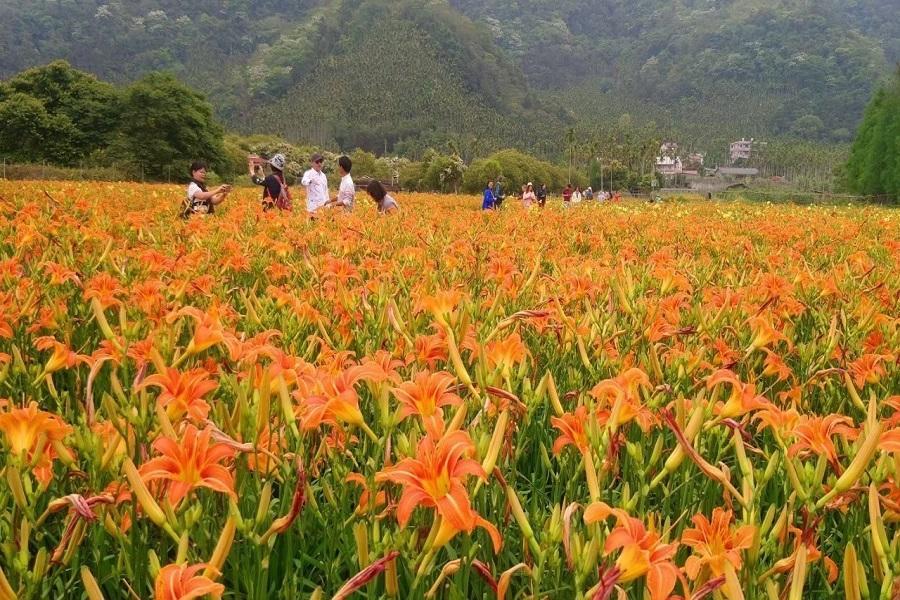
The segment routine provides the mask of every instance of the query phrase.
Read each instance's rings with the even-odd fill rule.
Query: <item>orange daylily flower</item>
[[[125,294],[125,290],[119,281],[107,273],[100,272],[89,280],[85,285],[83,296],[85,300],[97,300],[103,311],[112,306],[117,306],[121,304],[119,297]]]
[[[43,351],[52,350],[53,354],[44,367],[44,374],[48,374],[56,372],[63,369],[70,369],[80,362],[84,362],[86,357],[78,354],[69,349],[69,347],[58,341],[53,336],[44,336],[36,339],[34,344],[37,349]]]
[[[617,427],[635,420],[644,432],[649,431],[656,421],[655,415],[641,402],[640,388],[650,388],[650,379],[645,372],[638,368],[632,367],[614,378],[601,381],[588,393],[597,400],[597,415],[601,422]]]
[[[433,335],[421,335],[416,337],[413,342],[415,355],[413,359],[423,364],[429,369],[434,369],[439,362],[447,362],[449,355],[444,335],[438,334]]]
[[[155,600],[189,600],[211,596],[216,599],[221,598],[225,590],[224,586],[198,573],[206,569],[207,565],[203,563],[190,566],[186,565],[170,564],[161,569],[155,580],[154,593]]]
[[[359,398],[354,386],[362,379],[367,369],[358,367],[351,367],[335,376],[321,370],[314,376],[298,380],[298,389],[292,394],[300,403],[300,418],[304,429],[317,429],[323,422],[332,423],[345,423],[365,428],[365,422],[359,406]]]
[[[884,431],[881,435],[879,445],[879,449],[885,452],[892,453],[900,453],[900,428]]]
[[[463,484],[464,479],[470,475],[486,480],[486,475],[478,462],[472,459],[475,449],[469,435],[463,431],[454,431],[435,441],[429,434],[419,443],[415,458],[407,458],[375,475],[376,482],[389,481],[403,486],[403,493],[397,506],[397,521],[404,528],[409,521],[415,508],[421,506],[434,508],[441,519],[441,524],[434,543],[435,548],[443,546],[461,531],[471,533],[477,527],[485,528],[491,538],[495,551],[500,551],[501,537],[496,527],[476,513],[471,507],[468,494]]]
[[[516,364],[523,362],[529,353],[520,336],[517,332],[502,340],[493,341],[488,343],[485,349],[485,357],[489,366],[494,369],[498,369],[507,374]]]
[[[387,494],[382,490],[378,490],[373,497],[369,488],[366,478],[361,473],[349,473],[344,480],[348,483],[354,483],[363,488],[360,497],[355,513],[359,516],[363,516],[368,513],[372,512],[376,509],[386,505],[387,501]]]
[[[659,534],[653,531],[648,531],[642,521],[632,517],[625,510],[612,508],[601,502],[596,502],[585,510],[584,521],[589,524],[614,516],[617,520],[617,525],[606,539],[603,555],[608,556],[617,550],[622,549],[616,561],[618,583],[627,583],[646,576],[646,585],[652,600],[666,600],[675,587],[679,574],[679,570],[672,561],[677,551],[678,543],[665,544],[661,542]]]
[[[849,364],[849,370],[852,375],[854,383],[860,389],[867,384],[877,384],[886,373],[883,363],[886,357],[881,355],[871,354],[866,354]]]
[[[785,340],[784,334],[774,328],[769,319],[763,316],[757,316],[752,318],[748,321],[753,332],[753,338],[751,344],[747,350],[747,354],[754,350],[766,347],[778,341]]]
[[[560,434],[554,442],[552,450],[555,454],[559,455],[567,445],[574,445],[583,455],[588,449],[589,444],[585,426],[590,418],[586,406],[578,406],[574,413],[567,413],[560,417],[551,417],[551,424],[559,430]]]
[[[279,430],[271,431],[267,424],[261,432],[260,432],[254,445],[255,451],[247,453],[246,457],[248,468],[263,475],[269,475],[277,469],[280,463],[277,457],[283,453],[287,446],[283,431]]]
[[[456,380],[454,376],[444,371],[435,373],[419,372],[413,381],[403,383],[398,387],[391,390],[394,395],[400,403],[398,418],[401,421],[412,415],[418,415],[421,419],[427,433],[438,439],[443,433],[444,429],[443,412],[441,407],[459,405],[462,401],[460,397],[450,391],[455,386]]]
[[[195,355],[225,341],[227,334],[222,322],[223,310],[218,304],[213,304],[206,312],[194,307],[186,307],[179,310],[175,316],[185,315],[192,317],[196,323],[193,336],[185,352],[189,355]]]
[[[841,469],[837,456],[837,451],[831,438],[835,435],[840,435],[848,440],[855,440],[859,434],[850,418],[842,415],[831,414],[824,417],[815,416],[811,417],[805,415],[800,418],[800,422],[795,427],[792,433],[796,440],[787,453],[792,456],[812,454],[825,456],[836,472],[840,475]]]
[[[694,553],[685,564],[685,571],[690,579],[696,580],[704,568],[708,568],[713,578],[724,576],[726,562],[730,563],[737,572],[742,566],[741,551],[749,548],[752,544],[755,533],[755,527],[748,525],[743,526],[734,531],[731,526],[733,516],[731,511],[716,507],[713,512],[711,521],[703,514],[695,515],[692,519],[695,528],[686,529],[682,536],[682,543],[692,548]]]
[[[177,507],[183,498],[197,487],[204,487],[226,494],[236,499],[233,476],[229,468],[221,463],[234,458],[236,451],[228,445],[213,442],[211,428],[200,431],[192,424],[188,424],[180,441],[164,436],[158,437],[153,443],[153,448],[159,455],[141,466],[139,472],[145,482],[160,480],[168,482],[167,497],[172,507]]]
[[[760,423],[759,432],[769,427],[778,435],[783,439],[788,434],[792,431],[799,421],[800,415],[795,408],[783,409],[772,403],[766,403],[765,406],[754,414],[753,419]]]
[[[722,369],[712,374],[707,380],[706,387],[711,390],[721,384],[731,386],[731,393],[725,402],[716,404],[715,411],[721,418],[736,418],[755,410],[763,408],[768,404],[763,396],[756,394],[756,385],[743,383],[733,371]]]
[[[762,373],[765,376],[771,376],[775,377],[777,381],[784,381],[788,379],[792,376],[793,372],[785,363],[782,358],[768,348],[762,348],[766,354],[766,358],[764,362],[765,367]]]
[[[461,290],[448,290],[440,291],[432,295],[425,295],[420,298],[415,308],[416,313],[424,311],[429,312],[438,323],[445,325],[448,323],[448,319],[466,295]]]
[[[209,373],[204,369],[195,369],[183,373],[174,368],[169,367],[164,373],[159,373],[148,377],[137,389],[143,389],[151,386],[159,388],[161,392],[157,399],[160,406],[165,409],[170,420],[174,422],[179,420],[186,414],[197,422],[202,422],[207,418],[210,408],[209,404],[203,400],[203,396],[218,388],[218,383],[209,378]]]
[[[57,415],[40,410],[37,403],[33,401],[25,408],[16,408],[0,413],[0,430],[4,433],[11,455],[18,457],[24,457],[29,465],[38,457],[32,471],[42,486],[47,486],[52,479],[52,463],[58,452],[68,453],[61,444],[65,437],[74,430]]]

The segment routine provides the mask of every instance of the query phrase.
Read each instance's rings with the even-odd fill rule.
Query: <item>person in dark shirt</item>
[[[548,194],[546,184],[541,184],[539,188],[536,193],[537,200],[540,207],[544,207],[547,200]]]
[[[264,210],[275,208],[288,211],[292,210],[292,200],[289,187],[286,183],[284,176],[285,158],[282,154],[275,154],[268,162],[272,170],[271,174],[263,178],[262,168],[258,164],[251,176],[253,183],[264,187],[262,201]]]
[[[502,182],[501,182],[499,176],[498,179],[494,184],[493,188],[494,202],[494,207],[499,208],[502,204],[505,199],[505,195]]]

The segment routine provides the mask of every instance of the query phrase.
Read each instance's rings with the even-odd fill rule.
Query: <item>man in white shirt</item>
[[[352,162],[350,158],[346,156],[341,156],[338,161],[338,169],[341,179],[338,194],[328,202],[328,206],[341,206],[348,212],[353,210],[355,199],[355,185],[350,174],[352,167]]]
[[[312,156],[310,163],[312,167],[304,173],[300,184],[306,188],[307,196],[307,211],[312,214],[328,203],[328,189],[327,176],[322,172],[324,158],[321,154],[317,153]]]

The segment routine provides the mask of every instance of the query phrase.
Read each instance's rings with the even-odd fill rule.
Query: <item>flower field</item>
[[[261,213],[255,190],[238,190],[214,217],[178,220],[181,187],[126,184],[0,182],[0,600],[19,598],[411,598],[710,599],[891,598],[900,595],[900,310],[900,211],[870,207],[808,207],[682,202],[521,210],[481,213],[475,198],[400,194],[401,213],[382,218],[361,197],[356,212],[319,219]]]

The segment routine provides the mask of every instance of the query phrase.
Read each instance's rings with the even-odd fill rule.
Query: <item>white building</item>
[[[656,158],[656,171],[665,177],[674,176],[682,174],[683,170],[683,165],[680,157],[661,156]]]
[[[749,160],[753,151],[754,141],[751,137],[750,141],[743,138],[739,141],[733,142],[730,146],[730,157],[732,164],[740,160]]]

